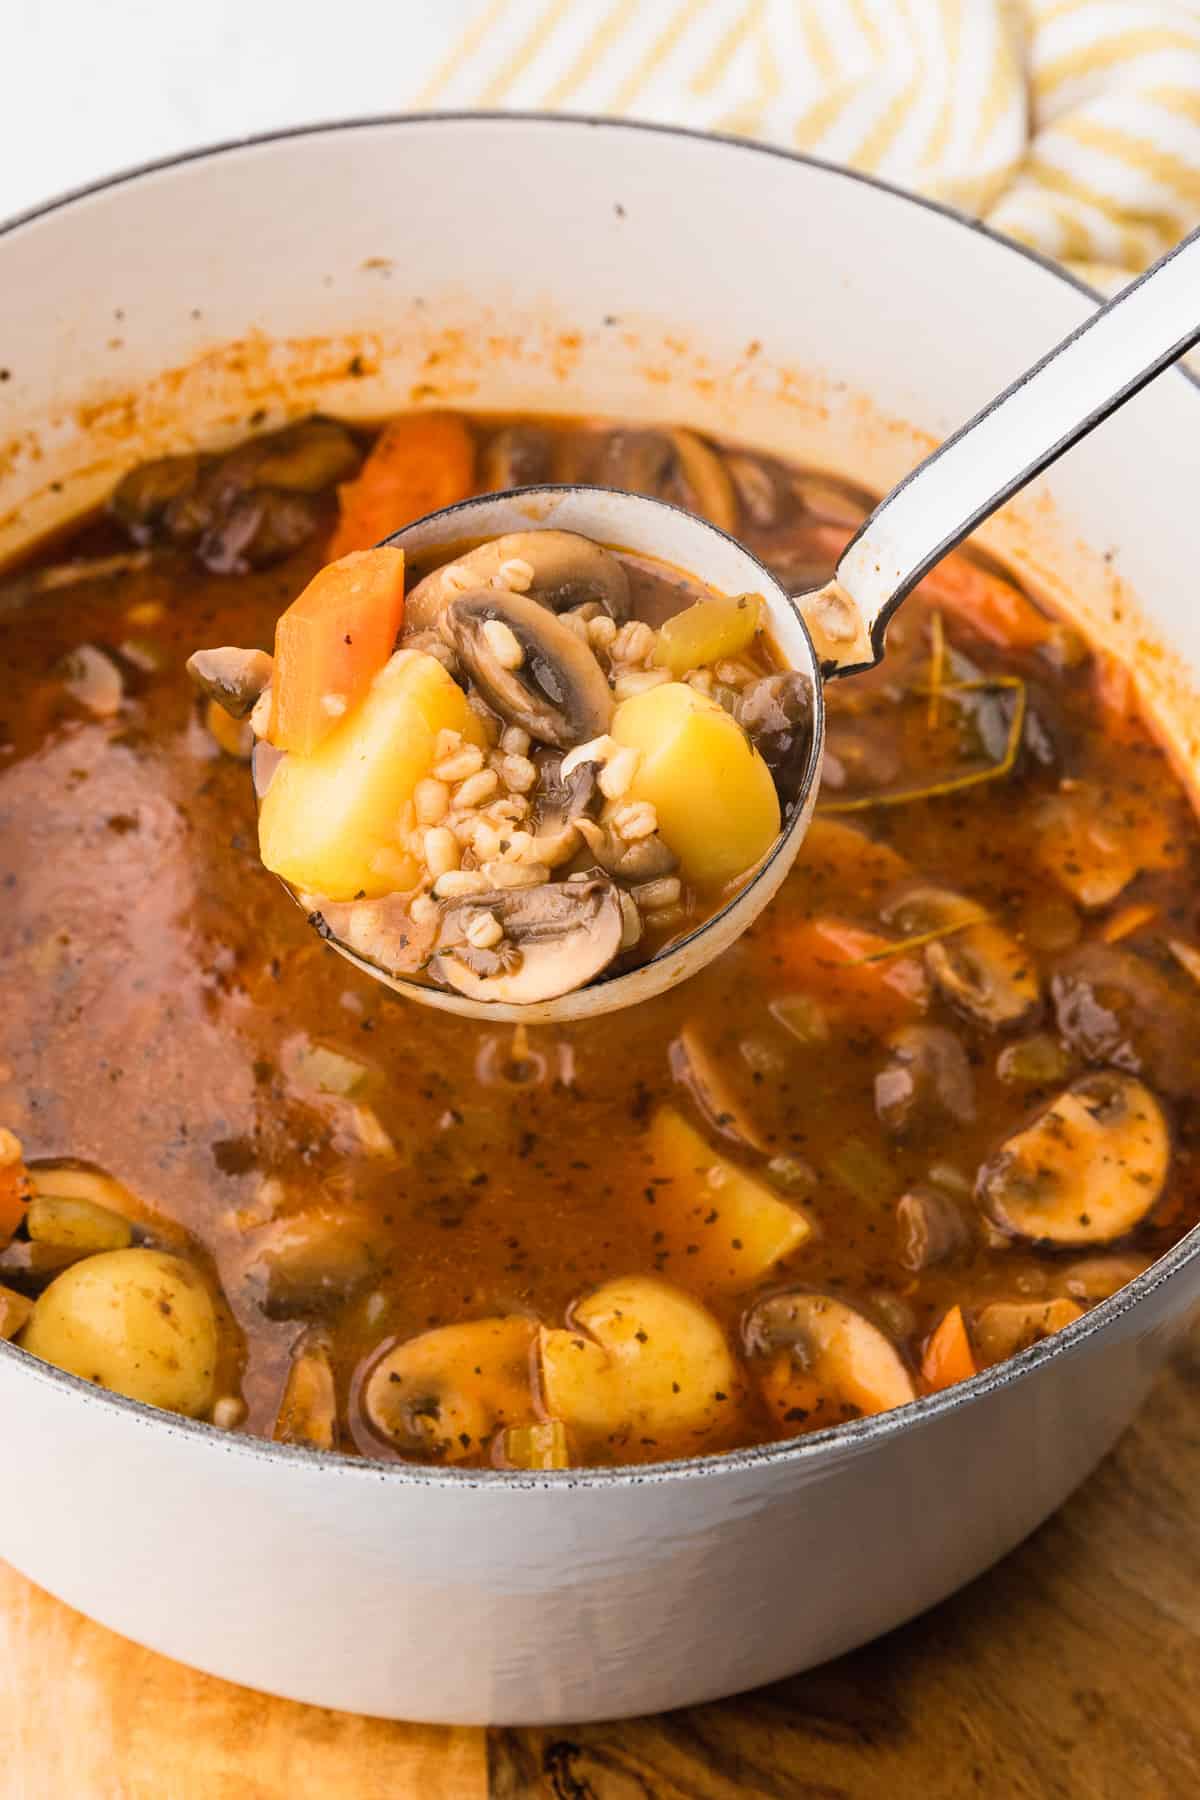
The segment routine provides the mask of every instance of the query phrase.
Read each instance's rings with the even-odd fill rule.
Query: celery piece
[[[565,1426],[559,1419],[526,1426],[513,1426],[505,1429],[502,1441],[502,1456],[506,1466],[517,1469],[532,1470],[558,1469],[570,1466]]]

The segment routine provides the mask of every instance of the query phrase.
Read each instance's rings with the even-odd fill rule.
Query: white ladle
[[[690,977],[734,942],[774,896],[796,858],[815,807],[825,739],[821,681],[869,669],[883,658],[887,625],[905,596],[969,533],[1200,339],[1200,230],[1073,332],[944,443],[883,499],[844,550],[833,580],[818,591],[791,597],[748,550],[707,522],[657,499],[583,486],[537,487],[466,501],[420,519],[386,540],[421,558],[443,545],[543,527],[579,532],[608,546],[658,557],[728,595],[754,591],[764,597],[772,636],[787,662],[811,677],[814,699],[813,738],[806,769],[784,828],[759,870],[725,907],[643,965],[544,1003],[525,1006],[483,1003],[414,980],[386,975],[333,940],[337,948],[365,971],[424,1004],[482,1019],[564,1022],[603,1014],[654,996]]]

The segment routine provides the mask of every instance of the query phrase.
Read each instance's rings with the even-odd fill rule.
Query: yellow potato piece
[[[542,1396],[547,1412],[587,1438],[652,1437],[666,1452],[687,1446],[724,1425],[733,1414],[740,1392],[735,1368],[722,1328],[702,1304],[668,1284],[650,1277],[630,1277],[607,1282],[573,1309],[573,1329],[539,1331]]]
[[[810,1219],[745,1170],[721,1155],[672,1107],[663,1107],[655,1116],[644,1144],[648,1163],[638,1171],[639,1186],[654,1188],[656,1224],[669,1257],[666,1272],[685,1274],[689,1282],[715,1291],[752,1284],[804,1243],[813,1230]]]
[[[470,743],[485,744],[483,726],[460,689],[436,659],[419,651],[401,651],[379,673],[366,697],[309,757],[290,755],[278,766],[262,805],[259,822],[260,853],[265,866],[299,889],[333,900],[373,897],[416,884],[417,866],[398,849],[401,811],[434,763],[436,735],[442,729],[458,730]]]
[[[628,798],[650,802],[656,807],[661,835],[678,859],[686,880],[700,887],[717,888],[747,872],[764,857],[781,829],[780,808],[771,772],[740,726],[717,703],[686,685],[672,682],[638,695],[617,707],[610,733],[620,743],[642,753]]]
[[[179,1258],[150,1249],[130,1248],[90,1256],[59,1275],[40,1296],[20,1342],[32,1354],[110,1390],[151,1405],[195,1417],[207,1413],[212,1401],[218,1329],[212,1299],[201,1274]]]
[[[679,678],[696,669],[722,660],[735,658],[751,644],[758,629],[762,607],[762,597],[752,594],[729,597],[715,596],[699,600],[667,620],[660,630],[653,661]]]

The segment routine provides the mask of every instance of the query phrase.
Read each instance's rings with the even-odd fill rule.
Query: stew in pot
[[[1144,726],[1131,677],[982,555],[956,554],[938,568],[893,624],[883,667],[829,689],[829,751],[818,816],[785,888],[743,939],[690,983],[630,1011],[559,1029],[476,1023],[407,1004],[329,951],[261,863],[248,759],[254,728],[190,683],[184,665],[201,644],[251,646],[246,700],[277,647],[276,625],[329,562],[366,549],[410,519],[471,492],[550,479],[585,479],[664,495],[737,532],[793,591],[822,584],[871,500],[849,484],[690,432],[576,421],[416,414],[369,433],[321,418],[133,470],[108,506],[4,576],[0,604],[5,683],[0,730],[0,951],[8,980],[0,1033],[0,1334],[86,1380],[226,1428],[368,1456],[527,1469],[654,1461],[789,1437],[902,1404],[1020,1351],[1116,1290],[1196,1223],[1200,1041],[1200,836],[1187,797]],[[742,650],[683,671],[770,761],[797,720],[775,710],[768,669]],[[480,767],[425,775],[448,791],[526,746],[480,743]],[[340,693],[320,659],[308,696]],[[386,662],[395,631],[387,609],[374,618]],[[301,702],[294,743],[325,722]]]

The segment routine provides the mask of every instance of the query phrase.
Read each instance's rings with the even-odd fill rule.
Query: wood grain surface
[[[94,1626],[0,1565],[0,1797],[4,1800],[384,1800],[853,1800],[955,1800],[968,1795],[1008,1800],[1186,1800],[1200,1793],[1200,1332],[1112,1457],[1066,1508],[1002,1565],[923,1619],[836,1663],[735,1700],[615,1725],[489,1732],[388,1724],[266,1699],[165,1661]]]

